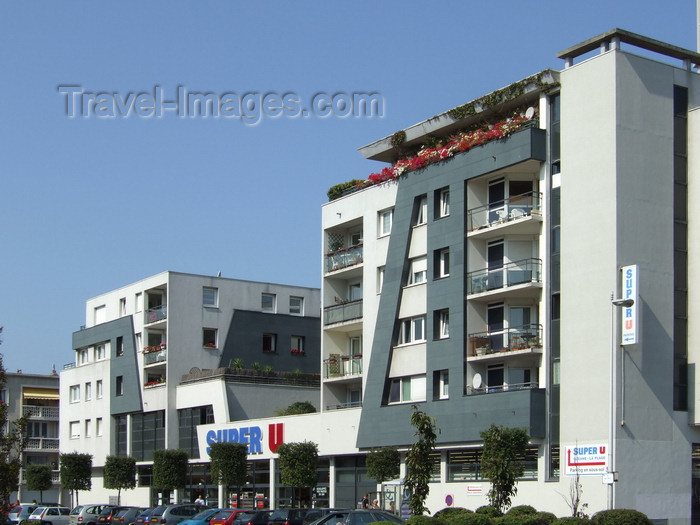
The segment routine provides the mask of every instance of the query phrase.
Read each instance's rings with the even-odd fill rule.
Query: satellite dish
[[[525,117],[529,120],[530,118],[531,120],[535,113],[535,109],[534,107],[530,107],[526,110],[525,115]]]
[[[480,374],[476,373],[473,377],[472,381],[472,385],[474,389],[479,389],[482,385],[482,378]]]

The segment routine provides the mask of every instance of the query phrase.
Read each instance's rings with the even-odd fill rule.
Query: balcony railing
[[[338,403],[334,404],[326,405],[326,410],[336,410],[352,408],[358,408],[362,407],[362,401],[356,401],[354,402]]]
[[[469,345],[469,356],[477,356],[499,352],[503,352],[528,349],[542,348],[542,326],[535,324],[522,325],[501,330],[496,330],[474,333],[468,335]]]
[[[28,417],[32,419],[48,419],[59,420],[59,407],[39,406],[27,405],[23,405],[23,414]]]
[[[59,450],[59,438],[38,438],[34,437],[32,438],[28,438],[25,448],[25,450]]]
[[[468,294],[475,294],[499,289],[520,284],[541,281],[541,269],[542,263],[540,259],[525,259],[505,264],[497,268],[476,270],[467,274],[468,288]]]
[[[471,231],[490,226],[504,223],[532,215],[541,213],[542,194],[538,192],[529,192],[468,210],[468,230]]]
[[[326,325],[358,319],[361,319],[363,315],[363,301],[361,299],[331,306],[324,308],[324,324]]]
[[[536,382],[526,382],[524,383],[518,383],[502,384],[490,386],[485,385],[477,388],[470,386],[467,387],[467,395],[487,394],[511,391],[537,389],[539,384]]]
[[[59,483],[60,481],[60,470],[52,470],[52,475],[51,477],[52,483]],[[20,474],[20,483],[24,485],[27,481],[26,473],[26,469],[21,469]]]
[[[357,376],[362,374],[362,355],[356,355],[354,356],[335,356],[324,360],[323,365],[323,379],[336,379],[344,377]]]
[[[330,272],[359,264],[363,262],[363,245],[358,245],[338,250],[332,253],[326,254],[326,272]]]
[[[167,361],[167,349],[160,349],[160,350],[145,352],[144,350],[144,365],[148,365]]]
[[[145,323],[149,324],[157,322],[163,320],[167,318],[167,305],[161,305],[148,309],[145,313]]]

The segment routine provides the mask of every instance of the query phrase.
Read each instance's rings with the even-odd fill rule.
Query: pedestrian
[[[194,503],[197,505],[205,505],[205,503],[204,498],[203,500],[201,493],[197,498]]]
[[[363,498],[362,501],[362,508],[364,509],[368,509],[370,506],[369,494],[367,493],[366,493]]]

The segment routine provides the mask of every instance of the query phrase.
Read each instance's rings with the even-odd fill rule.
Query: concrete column
[[[275,458],[270,458],[269,463],[269,508],[273,509],[277,507],[276,498],[276,480],[275,476],[276,464],[277,462]]]

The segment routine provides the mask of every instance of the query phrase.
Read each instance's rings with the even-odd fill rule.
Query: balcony
[[[355,266],[363,262],[363,248],[362,244],[351,247],[340,249],[326,255],[326,260],[325,269],[327,273],[337,271],[346,268]]]
[[[34,450],[55,451],[59,451],[59,438],[32,437],[27,439],[27,442],[24,450]]]
[[[23,415],[27,416],[31,419],[44,419],[59,420],[59,407],[42,406],[24,405],[23,408]]]
[[[477,388],[470,386],[467,387],[467,395],[492,394],[492,393],[509,392],[523,390],[534,390],[539,388],[537,382],[533,381],[534,382],[503,384],[491,386],[483,385]]]
[[[361,298],[360,300],[345,302],[324,308],[324,325],[328,325],[338,323],[345,322],[362,318],[363,314],[363,302]]]
[[[158,322],[167,319],[167,305],[159,305],[148,309],[145,313],[145,323],[150,324]]]
[[[333,355],[329,359],[325,359],[323,363],[323,379],[339,379],[355,377],[362,375],[362,355],[347,356]]]
[[[51,477],[52,483],[56,484],[60,483],[60,470],[52,470],[52,475]],[[26,484],[27,480],[26,473],[26,469],[21,469],[20,474],[20,483],[22,484]]]
[[[167,358],[167,349],[163,346],[154,346],[152,347],[145,347],[144,352],[144,365],[149,365],[166,362]]]
[[[351,408],[362,408],[362,401],[353,401],[355,402],[338,403],[334,404],[326,405],[326,410],[339,410]]]
[[[519,294],[512,295],[522,297],[532,296],[534,287],[534,294],[538,294],[541,286],[541,269],[542,263],[540,259],[531,258],[508,263],[496,268],[473,271],[467,274],[467,295],[473,295],[480,294],[489,300],[508,295],[514,290],[519,290]]]
[[[503,229],[508,228],[508,234],[539,234],[539,224],[542,220],[541,211],[542,195],[538,192],[529,192],[500,201],[481,206],[468,210],[467,225],[468,237],[477,236],[485,238],[498,235],[503,235]]]
[[[164,386],[166,385],[166,381],[165,377],[161,377],[161,378],[152,379],[144,383],[144,389],[150,389],[159,387]]]
[[[478,357],[491,355],[496,353],[500,356],[510,353],[539,353],[542,348],[542,326],[535,324],[530,324],[514,327],[512,327],[502,330],[473,333],[468,335],[469,346],[468,357]]]

